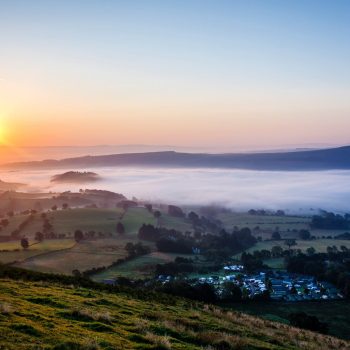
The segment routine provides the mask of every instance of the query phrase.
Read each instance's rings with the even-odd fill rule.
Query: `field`
[[[107,266],[119,259],[126,256],[125,246],[126,242],[138,242],[136,234],[143,223],[156,225],[156,220],[153,215],[144,208],[129,208],[124,216],[124,210],[120,208],[106,209],[97,209],[79,208],[47,212],[47,218],[53,227],[52,231],[58,234],[64,234],[68,237],[73,237],[74,231],[79,229],[85,232],[92,231],[112,234],[112,238],[80,242],[73,247],[74,243],[73,239],[53,240],[46,240],[39,244],[35,244],[34,236],[37,231],[42,231],[43,220],[39,214],[35,214],[33,219],[20,234],[29,238],[30,248],[22,251],[19,240],[4,243],[0,243],[0,250],[11,250],[7,252],[0,252],[0,261],[4,263],[19,261],[18,266],[39,271],[69,274],[75,269],[82,271],[97,267]],[[168,228],[180,229],[189,225],[180,218],[172,218],[165,214],[161,217]],[[0,233],[8,236],[28,215],[16,215],[10,219],[8,227]],[[125,235],[119,236],[116,232],[116,225],[120,218],[125,228]],[[137,270],[132,270],[129,276],[138,271],[141,276],[144,272]],[[136,266],[139,261],[135,260]]]
[[[270,238],[271,232],[275,231],[276,228],[279,228],[280,232],[286,234],[290,231],[294,229],[298,230],[308,228],[310,218],[306,217],[282,216],[255,215],[251,215],[247,213],[242,213],[228,212],[226,213],[222,213],[217,216],[217,219],[221,220],[223,224],[226,229],[231,230],[235,226],[240,228],[245,227],[249,227],[253,231],[257,227],[259,227],[261,231],[266,231],[270,236],[266,238]]]
[[[148,277],[152,277],[153,272],[154,274],[154,269],[157,264],[168,263],[166,262],[174,261],[176,257],[180,256],[185,257],[190,257],[187,255],[175,254],[167,253],[155,252],[150,253],[150,254],[138,257],[132,260],[126,262],[118,266],[113,267],[107,270],[97,274],[93,276],[93,279],[98,282],[101,282],[106,279],[110,279],[121,276],[133,279],[140,279]]]
[[[174,217],[167,214],[163,212],[161,217],[160,220],[160,225],[163,227],[170,229],[175,229],[182,232],[190,231],[194,231],[191,223],[187,220],[183,218],[179,217]]]
[[[115,294],[106,292],[50,282],[28,282],[6,279],[1,279],[0,284],[1,301],[0,306],[0,348],[10,350],[52,350],[75,349],[79,350],[146,349],[159,349],[189,350],[212,349],[289,350],[306,349],[310,350],[343,349],[349,348],[350,344],[343,340],[321,335],[239,313],[223,311],[219,308],[161,295],[143,293],[136,297],[137,290]]]
[[[256,236],[261,236],[263,240],[271,238],[271,234],[278,229],[282,238],[297,238],[297,233],[292,230],[297,230],[306,229],[310,231],[311,235],[321,238],[324,236],[335,236],[345,232],[347,230],[331,230],[311,229],[310,226],[311,218],[306,216],[300,216],[252,215],[245,213],[225,212],[217,215],[217,219],[221,220],[225,228],[229,231],[231,231],[235,225],[240,228],[249,227]],[[255,230],[258,226],[259,230]]]
[[[307,248],[311,247],[315,247],[316,252],[326,252],[328,246],[337,246],[338,249],[343,245],[350,249],[350,240],[322,239],[317,239],[315,240],[296,240],[296,245],[291,247],[291,249],[300,249],[305,252]],[[264,241],[256,243],[254,246],[245,251],[252,252],[256,250],[261,250],[265,249],[270,250],[274,246],[280,246],[284,249],[288,249],[288,246],[284,245],[284,241],[276,241],[273,240],[269,241]]]
[[[75,230],[79,229],[83,231],[93,231],[107,233],[115,233],[116,227],[116,223],[123,210],[118,208],[112,209],[89,209],[85,208],[83,209],[77,208],[75,209],[61,210],[49,213],[48,218],[54,227],[54,231],[58,233],[73,234]]]
[[[274,302],[235,304],[230,305],[232,309],[265,318],[266,319],[280,322],[288,324],[288,314],[295,312],[305,312],[308,314],[316,316],[320,320],[329,324],[329,333],[339,338],[350,339],[350,320],[349,316],[350,312],[350,302],[345,300],[343,301],[313,302],[300,302],[292,303]]]
[[[124,224],[126,232],[128,233],[137,234],[138,230],[144,223],[146,224],[150,224],[154,225],[156,224],[156,220],[153,215],[153,214],[148,211],[144,208],[130,208],[128,210],[123,218],[122,223]]]
[[[19,262],[29,258],[54,251],[59,251],[59,250],[72,248],[76,242],[71,239],[59,239],[55,240],[46,240],[40,243],[30,246],[27,250],[23,250],[20,246],[19,241],[4,242],[0,243],[0,263],[10,263],[15,261]],[[19,249],[19,251],[12,251],[15,249]],[[4,250],[10,250],[8,251],[2,251]]]
[[[132,241],[128,238],[122,237],[123,238],[103,239],[92,241],[84,241],[80,242],[70,249],[59,251],[55,251],[29,258],[17,265],[17,266],[36,271],[70,274],[76,269],[82,271],[97,267],[107,266],[119,259],[126,257],[127,253],[124,247],[127,242]]]

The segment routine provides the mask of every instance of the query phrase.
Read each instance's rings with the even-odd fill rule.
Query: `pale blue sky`
[[[208,145],[219,143],[225,146],[256,144],[261,146],[306,143],[349,143],[350,111],[350,1],[273,0],[207,1],[175,0],[145,1],[34,1],[0,0],[0,115],[18,137],[23,136],[21,125],[34,128],[50,120],[46,133],[25,138],[25,144],[73,144],[74,135],[63,131],[69,125],[82,127],[90,142],[79,140],[78,144],[101,143],[113,143],[116,132],[121,131],[116,143],[130,143]],[[90,125],[82,125],[82,120],[88,120]]]

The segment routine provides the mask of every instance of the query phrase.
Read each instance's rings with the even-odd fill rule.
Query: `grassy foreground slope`
[[[78,287],[56,284],[49,282],[27,282],[8,279],[0,279],[0,348],[13,350],[32,349],[78,350],[109,349],[203,349],[209,350],[242,349],[349,349],[350,343],[334,338],[317,334],[235,312],[225,312],[216,307],[170,297],[151,295],[139,299],[126,292],[115,294]]]

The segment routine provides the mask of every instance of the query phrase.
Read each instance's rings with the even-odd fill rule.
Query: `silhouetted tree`
[[[119,234],[123,234],[125,233],[125,229],[123,224],[120,222],[118,222],[116,228],[116,232]]]
[[[20,242],[22,247],[24,250],[28,248],[29,246],[29,242],[27,238],[25,237],[24,236],[21,240],[21,242]]]
[[[36,232],[35,236],[35,240],[39,242],[42,242],[44,238],[44,236],[42,232],[38,231],[39,232]]]
[[[74,233],[74,237],[77,243],[78,242],[79,242],[84,239],[84,235],[82,231],[80,230],[76,230]]]

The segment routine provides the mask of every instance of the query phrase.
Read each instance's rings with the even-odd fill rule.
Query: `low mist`
[[[4,181],[25,183],[29,185],[25,191],[55,191],[78,190],[82,188],[92,188],[103,189],[121,193],[129,197],[159,202],[187,205],[199,205],[218,204],[236,210],[244,210],[252,208],[277,209],[283,209],[293,213],[308,213],[322,209],[343,212],[350,211],[350,171],[281,172],[214,169],[183,169],[127,168],[98,168],[94,169],[84,169],[84,171],[93,171],[99,174],[103,180],[90,184],[56,184],[50,183],[51,176],[72,169],[49,171],[0,171],[0,179]]]

